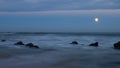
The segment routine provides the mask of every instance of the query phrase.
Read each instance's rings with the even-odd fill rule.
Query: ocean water
[[[4,39],[7,41],[3,42],[0,42],[0,68],[120,68],[120,50],[117,50],[113,48],[113,44],[119,41],[120,41],[120,35],[118,34],[93,34],[69,33],[0,33],[0,40]],[[13,44],[19,41],[23,41],[26,45],[28,43],[32,43],[40,47],[40,49],[29,48],[24,46],[18,46]],[[88,45],[97,41],[98,43],[99,41],[99,47],[92,47]],[[76,45],[69,44],[73,41],[79,41],[77,42],[80,44]]]

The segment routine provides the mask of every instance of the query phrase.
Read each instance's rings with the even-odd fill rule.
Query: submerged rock
[[[31,43],[27,43],[29,44],[24,45],[30,48],[39,48],[39,47]]]
[[[77,46],[78,42],[76,41],[71,41],[73,42],[69,44],[76,44]]]
[[[114,43],[114,48],[116,49],[120,49],[120,41],[116,42],[118,43]]]
[[[1,40],[1,42],[5,42],[7,40]]]
[[[16,45],[23,45],[25,44],[21,41],[20,41],[16,43],[14,44]]]
[[[88,46],[93,46],[98,47],[98,42],[96,42],[91,44]]]

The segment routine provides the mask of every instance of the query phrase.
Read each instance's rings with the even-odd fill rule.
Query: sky
[[[119,28],[120,22],[120,0],[0,0],[0,32],[120,32],[120,26]],[[96,17],[99,18],[99,22],[97,24],[94,20]]]

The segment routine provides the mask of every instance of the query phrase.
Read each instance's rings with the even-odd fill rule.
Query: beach
[[[120,36],[119,34],[117,35],[101,34],[103,35],[97,34],[71,34],[67,33],[63,34],[55,33],[0,33],[0,37],[1,41],[3,39],[7,40],[4,42],[0,42],[0,67],[3,68],[119,68],[120,66],[120,50],[115,49],[113,48],[113,44],[120,40]],[[14,45],[14,44],[19,41],[22,41],[24,44],[31,43],[40,47],[39,49],[34,48],[30,48],[25,46]],[[98,47],[94,47],[88,45],[95,42],[99,42],[99,46]],[[71,44],[69,44],[73,41],[77,41],[78,43],[77,45]]]

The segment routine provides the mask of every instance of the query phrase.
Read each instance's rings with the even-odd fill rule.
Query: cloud
[[[61,10],[88,10],[103,9],[120,9],[120,0],[0,0],[0,11],[16,12],[17,11],[46,11]]]
[[[108,14],[120,14],[120,9],[114,9],[116,10],[109,9],[105,10],[107,9],[102,10],[104,9],[100,9],[98,10],[63,10],[49,11],[26,11],[12,12],[0,12],[0,14],[38,14],[36,15],[40,14],[38,15],[44,15],[57,14],[61,14],[68,15],[66,14],[71,15],[74,14],[72,15],[76,14],[78,15],[79,14],[105,14],[103,15]]]

